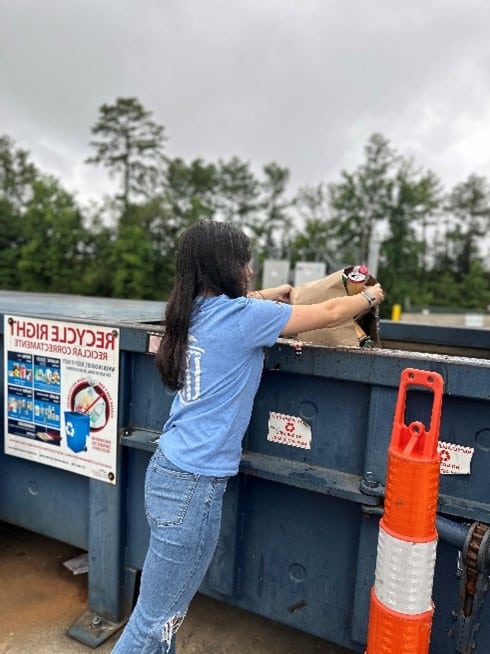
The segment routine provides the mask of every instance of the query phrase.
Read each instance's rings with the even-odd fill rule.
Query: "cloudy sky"
[[[217,161],[235,155],[251,163],[256,171],[271,160],[291,170],[291,187],[338,180],[341,169],[353,170],[363,159],[363,149],[369,136],[376,131],[383,133],[399,153],[413,156],[421,168],[433,170],[448,188],[475,172],[490,179],[490,1],[482,0],[248,0],[4,0],[0,9],[0,133],[10,135],[19,147],[29,150],[36,165],[60,178],[66,187],[83,199],[99,196],[109,188],[105,170],[83,164],[89,153],[90,129],[97,119],[99,107],[120,97],[136,96],[166,130],[168,155]]]

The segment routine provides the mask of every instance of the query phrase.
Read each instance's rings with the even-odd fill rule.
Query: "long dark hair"
[[[238,228],[232,224],[213,221],[202,221],[193,225],[182,234],[176,256],[176,276],[174,286],[169,298],[165,315],[165,331],[156,356],[156,365],[162,380],[172,391],[182,388],[182,382],[190,319],[194,301],[197,296],[224,294],[233,299],[245,295],[247,290],[247,278],[245,274],[245,268],[250,259],[250,245],[248,237]]]

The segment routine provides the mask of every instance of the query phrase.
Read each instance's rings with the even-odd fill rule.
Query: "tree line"
[[[413,160],[400,154],[382,134],[371,134],[364,148],[364,161],[353,171],[342,171],[337,181],[302,187],[294,194],[289,193],[290,171],[274,162],[265,164],[257,175],[249,162],[236,157],[211,163],[200,158],[189,161],[165,155],[166,130],[137,99],[129,96],[101,106],[91,132],[89,165],[105,167],[117,183],[117,192],[85,208],[55,178],[40,171],[30,159],[30,155],[6,135],[0,137],[0,288],[6,289],[112,297],[165,300],[171,287],[177,238],[184,228],[201,219],[226,220],[240,225],[251,237],[258,280],[264,258],[288,259],[293,269],[297,261],[325,261],[329,272],[358,263],[367,263],[376,252],[377,276],[385,289],[384,315],[389,316],[392,304],[401,304],[405,309],[424,306],[484,310],[490,305],[490,274],[485,264],[490,243],[485,242],[490,227],[490,186],[485,177],[473,174],[447,192],[434,172],[420,169]]]

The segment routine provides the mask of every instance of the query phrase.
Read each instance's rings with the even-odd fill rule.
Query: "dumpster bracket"
[[[463,566],[459,591],[460,605],[453,613],[455,624],[449,633],[449,638],[455,641],[455,654],[468,654],[477,651],[476,636],[480,627],[479,616],[488,589],[489,573],[488,561],[490,548],[490,526],[476,521],[469,529],[467,538],[462,551],[462,560]]]
[[[108,639],[121,628],[125,624],[126,620],[117,623],[111,622],[91,611],[86,611],[70,628],[67,632],[69,636],[82,643],[94,649],[96,648]]]

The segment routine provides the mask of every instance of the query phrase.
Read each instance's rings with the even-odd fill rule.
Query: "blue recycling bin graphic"
[[[65,419],[65,430],[67,445],[75,454],[85,450],[87,446],[87,439],[90,434],[90,415],[79,412],[65,411],[64,415]]]

